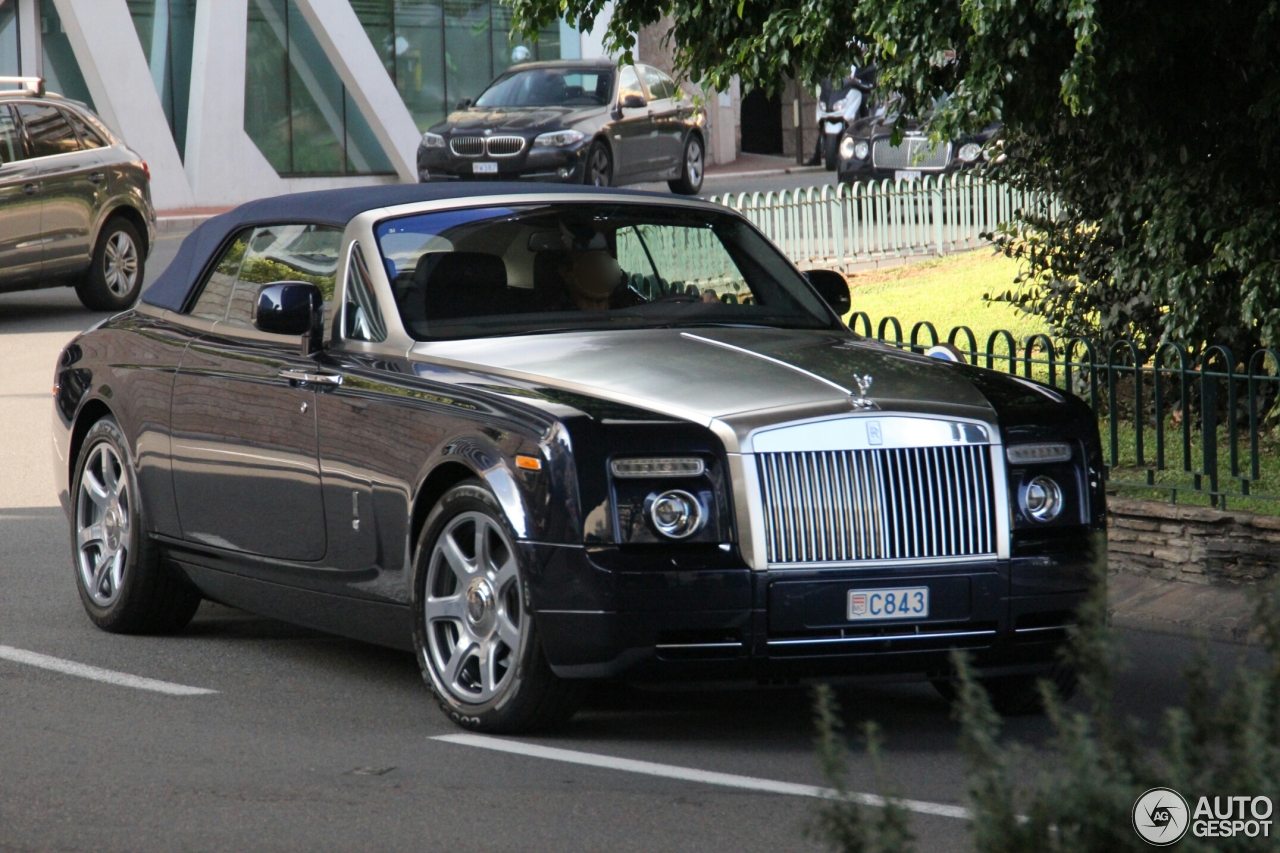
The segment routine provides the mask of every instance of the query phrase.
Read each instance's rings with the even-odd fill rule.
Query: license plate
[[[496,174],[498,171],[498,164],[494,162],[475,162],[473,165],[473,173],[480,174]]]
[[[896,170],[894,174],[895,176],[895,181],[916,180],[920,180],[922,177],[922,172],[919,170]]]
[[[909,618],[921,618],[929,616],[929,587],[912,587],[908,588],[874,589],[853,589],[848,591],[848,620],[867,620]]]

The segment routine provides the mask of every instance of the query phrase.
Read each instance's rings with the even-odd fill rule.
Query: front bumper
[[[986,675],[1045,671],[1054,661],[1088,585],[1100,553],[1105,560],[1105,533],[1084,537],[1085,546],[1057,556],[1052,577],[1046,575],[1043,557],[971,564],[866,569],[754,571],[729,559],[703,568],[672,568],[672,560],[655,561],[655,568],[619,567],[616,550],[526,545],[525,559],[538,569],[531,574],[539,635],[553,672],[565,678],[620,678],[630,680],[704,679],[709,680],[819,678],[881,674],[932,676],[949,672],[951,649],[969,649],[976,669]],[[926,619],[849,622],[843,608],[849,588],[929,586],[931,615]]]
[[[418,154],[419,182],[471,180],[556,182],[561,183],[583,183],[587,146],[580,144],[564,148],[538,149],[528,148],[517,155],[509,157],[458,157],[445,148],[420,148]],[[479,163],[496,165],[497,172],[476,173],[474,166]]]

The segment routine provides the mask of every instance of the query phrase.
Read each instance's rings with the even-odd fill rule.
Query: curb
[[[1110,624],[1114,627],[1195,639],[1204,638],[1214,641],[1242,645],[1257,645],[1260,641],[1260,632],[1253,620],[1255,603],[1249,587],[1237,586],[1232,587],[1164,580],[1126,573],[1111,572],[1108,577],[1108,611]]]
[[[733,179],[809,173],[821,171],[825,171],[825,167],[821,166],[795,166],[797,167],[769,169],[754,171],[746,171],[719,173],[708,172],[704,174],[704,181],[723,179]]]

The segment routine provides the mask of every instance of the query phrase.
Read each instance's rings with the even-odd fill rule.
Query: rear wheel
[[[72,488],[74,497],[71,531],[77,586],[86,613],[99,628],[114,633],[165,633],[181,630],[194,615],[202,597],[176,569],[164,563],[155,543],[146,535],[141,502],[128,445],[116,421],[105,417],[90,428],[81,447]]]
[[[690,134],[685,144],[683,155],[681,178],[668,182],[671,191],[679,194],[696,195],[702,188],[705,167],[703,146],[700,138],[695,134]]]
[[[613,164],[611,155],[608,146],[597,140],[591,146],[588,151],[584,173],[584,184],[600,187],[608,187],[612,185],[613,175]]]
[[[145,260],[138,231],[128,220],[118,217],[108,221],[101,230],[88,272],[76,287],[77,294],[84,307],[98,311],[121,311],[132,305],[140,292],[145,273]]]
[[[461,727],[477,731],[514,733],[546,727],[569,718],[573,712],[573,685],[554,676],[542,652],[515,543],[516,539],[495,498],[480,481],[462,482],[445,494],[430,515],[415,558],[414,637],[418,660],[425,679],[444,713]]]

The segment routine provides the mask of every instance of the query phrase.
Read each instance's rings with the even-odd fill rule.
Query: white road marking
[[[69,675],[120,686],[178,696],[188,696],[214,694],[219,691],[157,680],[87,665],[5,645],[0,645],[0,659],[33,666]]]
[[[840,795],[834,789],[703,770],[537,745],[476,734],[453,734],[432,737],[437,741],[581,765],[769,793],[824,799],[837,799]],[[894,799],[900,807],[915,813],[966,820],[972,817],[970,811],[963,807],[909,799]],[[885,807],[886,799],[878,795],[852,792],[847,795],[850,800],[866,806]]]

